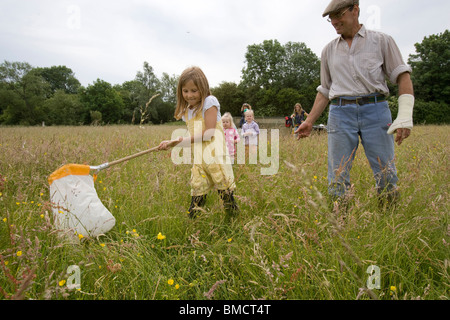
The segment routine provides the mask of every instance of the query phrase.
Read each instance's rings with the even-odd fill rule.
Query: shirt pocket
[[[373,83],[381,81],[384,81],[384,75],[382,65],[383,67],[383,60],[378,53],[374,52],[368,52],[364,53],[361,53],[360,57],[356,61],[357,65],[356,67],[360,70],[362,75],[370,82]]]

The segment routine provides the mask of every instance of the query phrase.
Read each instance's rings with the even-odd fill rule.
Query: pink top
[[[232,128],[228,128],[230,129],[224,129],[225,136],[227,148],[230,156],[234,156],[236,153],[235,143],[239,142],[240,138],[238,133],[236,129]]]

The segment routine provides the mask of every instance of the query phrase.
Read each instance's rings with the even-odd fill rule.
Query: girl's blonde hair
[[[247,115],[248,114],[252,114],[250,115],[254,116],[254,111],[251,109],[249,109],[243,114]]]
[[[296,107],[299,106],[300,106],[300,111],[298,112],[301,112],[303,110],[301,104],[300,103],[296,103],[294,107],[294,109],[293,113],[296,114],[297,114]]]
[[[198,111],[202,109],[204,104],[205,99],[211,94],[209,84],[207,79],[204,73],[199,67],[194,66],[184,70],[179,79],[177,89],[177,104],[174,116],[177,120],[181,119],[184,114],[189,106],[188,102],[183,98],[182,88],[186,85],[186,83],[192,80],[195,85],[198,89],[200,93],[201,97],[201,104],[194,109],[194,114]]]
[[[233,123],[233,118],[230,112],[227,112],[223,114],[222,119],[228,119],[232,125]]]
[[[230,112],[227,112],[222,115],[222,120],[224,119],[228,119],[230,122],[231,127],[237,130],[236,126],[233,120],[233,118]]]

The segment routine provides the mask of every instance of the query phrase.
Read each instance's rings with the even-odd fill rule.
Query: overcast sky
[[[323,47],[337,36],[333,27],[321,16],[330,0],[139,0],[58,0],[0,0],[0,60],[27,62],[36,67],[47,67],[61,65],[71,68],[82,85],[87,86],[99,78],[114,85],[134,79],[137,71],[142,70],[143,62],[148,61],[159,78],[164,71],[170,75],[179,75],[187,67],[194,65],[202,67],[213,88],[224,81],[240,82],[247,46],[261,43],[265,40],[276,39],[282,44],[289,42],[304,42],[319,58]],[[360,19],[368,28],[382,31],[394,37],[406,62],[410,54],[415,52],[414,44],[422,41],[425,36],[441,33],[450,28],[450,0],[360,0],[361,14]]]

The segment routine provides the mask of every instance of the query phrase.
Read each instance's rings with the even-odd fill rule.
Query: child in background
[[[177,120],[182,119],[186,122],[190,135],[186,137],[180,137],[174,141],[162,141],[159,146],[159,150],[166,150],[175,146],[186,147],[196,143],[201,143],[201,161],[197,162],[194,154],[194,164],[191,171],[191,202],[188,212],[190,218],[195,218],[201,211],[200,207],[204,206],[208,192],[213,189],[217,189],[226,211],[230,215],[237,213],[238,209],[233,194],[235,187],[234,177],[231,164],[224,161],[216,161],[217,156],[226,158],[226,148],[225,139],[220,112],[220,105],[216,97],[211,95],[208,81],[202,70],[197,67],[192,67],[185,70],[180,76],[177,89],[177,103],[175,114]],[[213,162],[205,161],[206,148],[212,149],[217,153],[221,151],[225,154],[215,154]],[[193,147],[194,153],[200,148]]]
[[[230,113],[226,112],[222,117],[222,121],[223,125],[227,148],[231,159],[231,163],[234,163],[234,158],[236,154],[236,145],[240,140],[240,138],[235,125],[233,121],[233,119]]]
[[[245,122],[245,112],[248,110],[252,110],[252,108],[248,103],[244,103],[241,108],[241,117],[239,125],[239,128],[243,129],[242,128],[242,127]]]
[[[305,120],[305,115],[308,116],[308,112],[307,114],[302,108],[302,107],[300,103],[296,103],[298,104],[295,104],[293,113],[291,116],[291,117],[293,121],[293,131],[294,133]]]
[[[258,136],[260,132],[258,124],[254,121],[254,114],[253,110],[247,110],[245,113],[245,122],[242,127],[242,136],[245,137],[245,141],[246,149],[248,149],[251,154],[256,154],[258,142]]]

